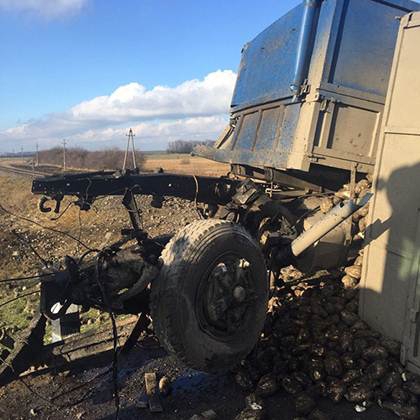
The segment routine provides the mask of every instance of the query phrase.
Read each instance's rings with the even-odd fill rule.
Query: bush
[[[122,168],[124,159],[125,151],[115,148],[98,151],[91,151],[81,148],[68,148],[66,151],[66,166],[70,168],[93,169],[101,170]],[[43,150],[39,152],[39,160],[40,164],[63,165],[63,149],[58,147],[47,150]],[[142,153],[138,151],[135,152],[136,157],[137,167],[141,168],[144,161],[144,157]],[[132,158],[132,154],[130,151],[127,161],[127,168],[133,168]]]

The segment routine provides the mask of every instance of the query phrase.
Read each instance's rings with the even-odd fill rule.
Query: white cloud
[[[0,132],[0,148],[4,150],[13,146],[22,145],[29,150],[38,141],[43,148],[55,145],[63,138],[69,139],[70,144],[97,148],[103,145],[123,145],[127,128],[132,127],[136,133],[137,144],[148,149],[164,148],[168,141],[179,139],[208,139],[217,137],[227,121],[228,110],[236,78],[235,73],[229,70],[221,71],[220,70],[209,74],[201,80],[195,79],[184,82],[175,87],[157,86],[149,90],[136,82],[121,86],[108,95],[94,98],[80,103],[65,112],[52,114]]]
[[[45,17],[52,18],[66,15],[76,13],[81,10],[88,0],[0,0],[0,8],[9,11],[27,12],[34,13]]]
[[[228,121],[227,115],[215,115],[215,116],[183,118],[167,121],[157,121],[145,122],[130,125],[136,135],[136,143],[140,149],[151,150],[155,150],[165,148],[168,142],[179,139],[196,140],[215,139],[221,132],[226,125]],[[87,130],[72,137],[71,142],[98,148],[102,145],[110,145],[124,147],[126,142],[126,135],[128,131],[126,127],[107,127],[109,128]]]
[[[235,82],[236,76],[234,72],[228,71],[217,71],[209,74],[202,80],[196,79],[184,82],[174,88],[163,86],[157,86],[150,90],[137,83],[132,83],[119,87],[110,96],[102,96],[80,103],[70,110],[73,117],[79,120],[93,120],[100,119],[118,121],[122,121],[133,118],[143,119],[154,118],[169,118],[181,115],[210,115],[226,111],[232,94],[232,88]]]

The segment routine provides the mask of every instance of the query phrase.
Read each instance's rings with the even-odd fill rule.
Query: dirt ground
[[[143,337],[129,354],[119,359],[118,379],[120,390],[120,419],[188,419],[193,415],[210,409],[215,411],[218,419],[234,419],[244,407],[246,394],[235,383],[231,374],[209,375],[188,369],[171,356],[166,354],[151,337]],[[0,204],[11,211],[12,215],[2,213],[0,220],[0,278],[32,274],[39,268],[40,260],[25,242],[29,242],[36,251],[45,259],[54,261],[66,255],[79,254],[83,247],[66,237],[39,227],[16,217],[20,215],[49,227],[68,232],[90,246],[99,246],[117,239],[121,228],[128,226],[128,218],[118,198],[109,197],[98,201],[90,212],[81,212],[71,205],[60,219],[53,221],[51,213],[43,214],[37,210],[37,198],[30,195],[30,179],[0,174]],[[111,364],[112,354],[106,354],[83,365],[74,366],[70,364],[60,368],[50,367],[30,373],[0,389],[0,418],[9,419],[111,419],[116,416],[112,388],[112,378],[109,368]],[[144,225],[152,235],[172,233],[197,217],[193,204],[179,199],[168,199],[161,210],[150,208],[150,197],[139,197],[139,204],[143,211]],[[144,405],[144,372],[156,372],[158,377],[165,375],[171,379],[173,389],[171,394],[162,400],[164,412],[152,415]],[[393,415],[375,406],[363,413],[356,413],[353,406],[345,401],[335,405],[325,399],[318,404],[331,419],[393,419]],[[296,417],[292,397],[281,391],[266,400],[268,419],[292,419]],[[0,322],[7,327],[31,318],[31,312],[19,306],[0,312]],[[15,288],[2,290],[3,298],[13,295]],[[70,201],[63,203],[63,210]],[[19,237],[12,233],[15,229]]]
[[[119,418],[123,420],[136,419],[149,419],[186,420],[195,414],[208,410],[214,410],[220,420],[232,420],[244,408],[246,395],[235,383],[231,375],[209,375],[191,370],[179,364],[177,360],[156,346],[146,342],[140,341],[127,357],[119,361],[119,378],[121,409]],[[115,419],[115,407],[112,392],[112,379],[109,373],[80,389],[75,388],[108,370],[109,365],[106,361],[97,367],[93,361],[90,368],[61,371],[52,371],[39,375],[29,376],[23,379],[31,388],[18,381],[0,389],[0,414],[2,418],[19,419],[39,418],[44,419]],[[164,375],[171,379],[173,390],[169,396],[162,399],[164,412],[151,414],[144,406],[144,372],[156,372],[159,378]],[[356,413],[352,405],[346,402],[335,405],[327,400],[322,400],[319,405],[331,419],[395,419],[393,415],[375,406],[364,413]],[[287,420],[296,418],[293,399],[283,391],[265,400],[269,419]]]

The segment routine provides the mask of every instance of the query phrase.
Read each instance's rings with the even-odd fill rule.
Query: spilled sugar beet
[[[284,283],[275,289],[269,302],[267,319],[260,341],[252,353],[242,363],[235,377],[237,384],[246,392],[254,391],[263,398],[282,391],[292,396],[295,403],[296,418],[329,419],[328,414],[319,409],[318,402],[325,397],[336,403],[345,400],[353,404],[357,412],[367,411],[375,403],[402,418],[413,419],[420,418],[418,406],[420,391],[420,377],[406,371],[399,361],[400,344],[373,331],[358,317],[358,286],[362,272],[363,250],[359,252],[339,274],[330,275],[325,278],[307,280],[293,267],[282,270]],[[353,221],[361,230],[355,233],[355,239],[362,238],[366,223],[367,209],[353,214]],[[364,195],[370,185],[365,179],[356,184],[356,194]],[[336,194],[341,198],[348,196],[348,188],[345,187]],[[265,411],[261,410],[253,417],[244,416],[239,418],[261,418]],[[332,203],[324,199],[322,206],[326,212]]]

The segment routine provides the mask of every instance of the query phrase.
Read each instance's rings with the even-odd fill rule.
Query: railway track
[[[72,335],[56,343],[43,344],[43,338],[45,331],[46,319],[38,313],[25,333],[14,344],[14,348],[7,353],[3,350],[1,355],[0,372],[0,387],[22,375],[25,376],[35,371],[39,374],[52,368],[59,369],[65,365],[67,369],[86,364],[92,366],[94,358],[99,363],[110,360],[107,356],[113,349],[113,335],[111,329],[108,325],[103,325],[92,331]],[[132,339],[137,325],[141,325],[140,318],[133,316],[117,322],[118,342],[124,347],[129,346],[128,342]],[[135,342],[138,337],[134,338]]]
[[[43,176],[48,175],[48,173],[39,171],[39,170],[34,171],[29,169],[18,168],[9,164],[10,165],[8,165],[4,163],[0,163],[0,172],[3,172],[12,173],[29,177],[39,176]]]

